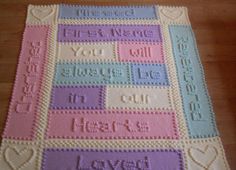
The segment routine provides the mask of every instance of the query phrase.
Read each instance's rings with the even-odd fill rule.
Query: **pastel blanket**
[[[185,170],[225,170],[229,169],[216,125],[213,110],[204,79],[203,69],[200,60],[194,36],[185,7],[149,6],[88,6],[59,4],[41,6],[29,5],[15,82],[0,151],[0,170]]]

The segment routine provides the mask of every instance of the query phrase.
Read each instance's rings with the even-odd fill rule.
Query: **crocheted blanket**
[[[225,170],[229,169],[215,122],[214,114],[205,83],[203,70],[196,45],[196,41],[190,24],[186,7],[154,6],[87,6],[62,4],[41,6],[29,5],[14,87],[0,151],[0,169],[5,170],[167,170]]]

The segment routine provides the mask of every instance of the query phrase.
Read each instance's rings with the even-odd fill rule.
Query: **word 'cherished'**
[[[174,113],[151,112],[125,111],[94,111],[93,110],[87,111],[83,110],[79,111],[73,111],[67,111],[68,114],[64,113],[60,111],[53,111],[49,112],[49,122],[47,134],[49,138],[65,138],[63,137],[72,138],[97,138],[101,139],[106,138],[120,138],[124,139],[129,138],[135,138],[139,139],[146,138],[161,138],[165,139],[167,138],[178,139],[178,132],[175,118]]]
[[[170,169],[174,170],[175,169],[183,169],[183,161],[181,151],[172,149],[170,150],[167,149],[163,150],[95,150],[89,149],[85,150],[75,149],[45,149],[43,158],[43,170],[59,169],[56,167],[60,167],[60,169],[77,170],[89,170],[112,170],[116,169],[117,170],[149,170],[158,169],[165,170]]]
[[[37,110],[39,100],[38,99],[40,90],[42,74],[44,65],[44,62],[47,55],[46,51],[48,31],[49,28],[45,26],[38,26],[36,27],[26,26],[23,40],[22,44],[22,48],[19,62],[19,66],[17,69],[17,76],[16,80],[12,99],[9,111],[9,116],[4,135],[6,137],[22,139],[32,139],[35,122],[36,115],[38,111]],[[24,122],[24,126],[22,126],[22,122]],[[21,129],[21,131],[18,130]]]
[[[24,63],[26,67],[26,74],[22,75],[24,76],[24,82],[25,84],[23,90],[23,95],[19,101],[16,101],[15,112],[17,113],[21,113],[26,114],[33,110],[34,109],[33,102],[35,100],[35,96],[38,90],[37,88],[38,86],[41,67],[40,62],[40,58],[42,54],[42,52],[43,42],[39,41],[37,42],[28,42],[29,44],[29,56],[28,60]]]
[[[162,41],[160,31],[160,26],[158,25],[59,25],[58,36],[58,41],[61,42],[70,42],[70,41],[74,42],[99,41],[132,41],[141,41],[160,42]]]
[[[99,6],[95,7],[91,6],[82,6],[76,5],[78,6],[65,5],[61,5],[60,8],[60,12],[59,17],[65,19],[67,18],[72,19],[155,19],[157,18],[154,6],[132,6],[128,7],[110,6],[105,7]]]

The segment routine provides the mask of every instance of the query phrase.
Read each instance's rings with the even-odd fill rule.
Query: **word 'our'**
[[[150,96],[145,94],[137,95],[138,94],[134,94],[132,95],[122,95],[121,97],[121,101],[124,103],[129,103],[142,104],[146,104],[150,103]]]

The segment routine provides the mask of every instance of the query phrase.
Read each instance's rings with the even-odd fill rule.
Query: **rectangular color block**
[[[24,38],[22,44],[22,48],[19,63],[17,70],[16,80],[10,107],[9,109],[8,118],[5,130],[3,136],[7,138],[18,139],[32,139],[34,136],[35,124],[38,112],[39,98],[40,94],[40,90],[45,61],[47,56],[47,43],[49,31],[49,27],[45,26],[26,26],[24,33]]]
[[[65,25],[59,24],[58,27],[58,41],[61,42],[91,42],[112,41],[134,41],[155,42],[162,42],[162,39],[160,29],[160,25],[117,25],[96,25],[92,24],[84,25]]]
[[[57,63],[55,76],[54,83],[58,85],[59,84],[96,84],[126,84],[130,84],[131,79],[130,76],[130,67],[128,63],[93,63],[77,62],[73,63],[71,62],[65,63],[67,62],[60,62],[62,63]]]
[[[103,109],[104,107],[104,87],[102,86],[54,86],[52,90],[51,99],[51,104],[50,108],[53,109]]]
[[[162,46],[160,43],[153,43],[135,42],[118,42],[118,49],[119,59],[122,61],[128,61],[133,62],[131,61],[138,62],[147,62],[164,63],[164,56]]]
[[[169,85],[165,64],[147,64],[131,63],[131,68],[132,78],[133,84],[142,85],[162,85],[164,86]]]
[[[61,5],[60,6],[59,18],[64,19],[157,19],[157,16],[155,6],[105,6],[107,7],[101,6],[90,6],[70,5],[63,5],[65,4]]]
[[[169,149],[147,150],[116,150],[82,149],[62,149],[50,148],[44,150],[43,155],[43,166],[42,170],[80,170],[78,169],[85,170],[96,169],[113,170],[136,169],[144,170],[154,169],[151,167],[155,167],[155,170],[182,170],[184,169],[183,165],[183,161],[182,154],[180,150]]]
[[[106,107],[110,109],[148,109],[165,110],[169,110],[173,109],[172,106],[172,100],[170,96],[170,90],[167,88],[157,88],[159,87],[152,88],[148,88],[140,86],[141,87],[124,86],[126,87],[118,86],[116,87],[108,86],[106,90],[107,90],[106,101]]]
[[[100,44],[94,43],[71,43],[69,44],[59,43],[58,54],[58,59],[61,60],[75,61],[80,60],[86,60],[105,61],[118,61],[118,58],[116,52],[116,47],[115,43],[98,43]]]
[[[67,138],[90,139],[178,139],[178,132],[175,117],[175,113],[171,112],[159,112],[155,111],[151,112],[139,111],[121,111],[117,110],[95,111],[91,110],[77,111],[65,111],[62,110],[58,111],[54,111],[49,113],[49,117],[47,133],[48,138],[52,138],[63,139]]]
[[[205,85],[202,72],[203,70],[200,61],[199,56],[192,31],[191,27],[187,26],[169,26],[169,29],[171,37],[173,50],[173,54],[176,62],[177,72],[182,98],[184,113],[186,118],[189,131],[190,138],[205,137],[216,136],[218,132],[217,132],[213,114],[213,112],[209,97]]]

